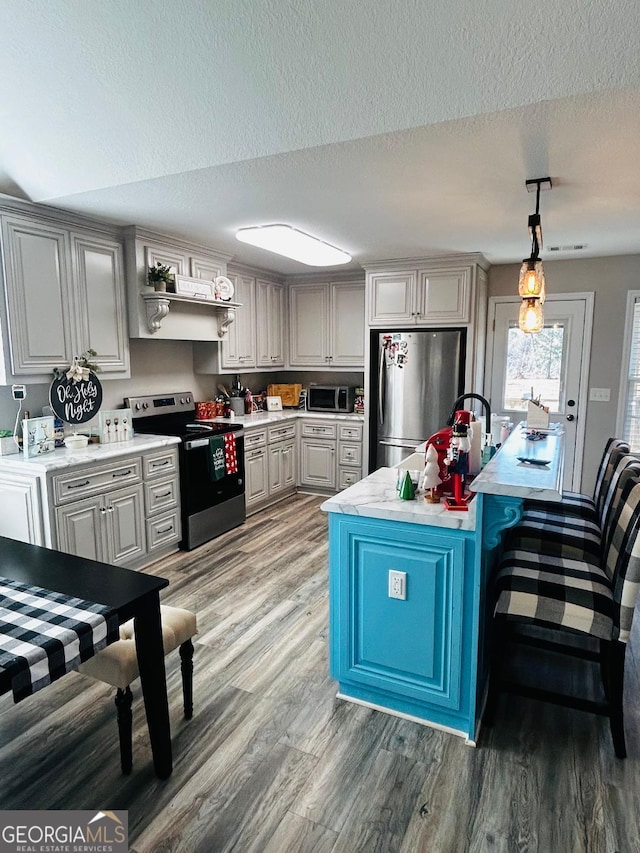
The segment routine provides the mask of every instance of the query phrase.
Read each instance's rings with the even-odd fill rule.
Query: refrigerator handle
[[[380,353],[378,375],[378,413],[379,423],[382,425],[384,421],[384,403],[383,399],[384,387],[384,357],[385,349],[382,344],[380,347]]]

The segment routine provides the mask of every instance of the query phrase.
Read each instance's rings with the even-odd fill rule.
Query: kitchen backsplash
[[[233,377],[227,374],[222,376],[195,374],[193,368],[193,351],[191,342],[175,341],[155,341],[130,339],[131,378],[127,380],[107,380],[102,383],[103,395],[102,409],[114,409],[122,406],[124,397],[173,391],[192,390],[198,400],[207,400],[216,396],[218,382],[229,385]],[[361,386],[364,381],[363,373],[355,371],[351,373],[326,371],[308,372],[282,371],[278,372],[241,374],[243,384],[252,391],[263,390],[269,383],[282,383],[301,382],[305,388],[312,382],[320,384],[342,384]],[[49,385],[28,385],[22,411],[28,410],[32,416],[40,416],[43,407],[49,404]],[[0,429],[13,429],[17,411],[18,403],[13,400],[10,386],[0,386]]]

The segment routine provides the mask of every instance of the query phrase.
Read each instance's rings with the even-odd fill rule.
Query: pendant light
[[[541,189],[552,189],[552,182],[550,178],[546,178],[526,180],[525,184],[529,192],[536,191],[536,212],[528,217],[528,225],[532,240],[530,257],[524,259],[520,270],[519,283],[519,294],[523,300],[519,314],[519,328],[526,333],[535,333],[540,331],[544,326],[543,306],[546,296],[544,271],[542,262],[539,258],[539,253],[543,245],[540,213],[539,209]]]
[[[518,323],[520,330],[526,333],[536,333],[542,330],[544,326],[544,317],[541,299],[534,297],[523,299],[520,309]]]

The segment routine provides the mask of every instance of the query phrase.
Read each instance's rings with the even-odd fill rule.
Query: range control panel
[[[193,393],[188,391],[183,392],[124,398],[124,407],[131,408],[134,418],[159,415],[194,412],[195,406]]]

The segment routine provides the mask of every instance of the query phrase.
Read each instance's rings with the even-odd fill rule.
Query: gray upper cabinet
[[[8,385],[15,377],[23,381],[49,382],[54,367],[63,367],[90,347],[97,351],[96,360],[105,378],[125,378],[129,376],[128,336],[126,323],[122,249],[120,243],[89,230],[63,228],[47,219],[6,214],[2,218],[2,248],[5,294],[5,315],[2,322],[6,326],[3,382]]]
[[[217,276],[226,275],[229,256],[204,246],[173,237],[132,226],[124,229],[128,316],[130,337],[193,341],[218,341],[224,339],[235,318],[235,297],[229,305],[222,301],[200,298],[188,293],[174,293],[175,288],[167,287],[167,293],[155,294],[148,281],[148,268],[158,263],[168,266],[173,274],[212,282]]]
[[[122,246],[118,243],[99,238],[93,238],[71,232],[74,290],[78,304],[79,341],[85,341],[98,353],[96,357],[101,369],[101,374],[112,373],[129,374],[129,357],[126,316]]]
[[[160,264],[168,267],[173,274],[185,275],[189,275],[189,260],[187,255],[179,250],[163,245],[158,245],[151,243],[147,243],[144,248],[145,268]]]
[[[284,343],[284,310],[285,302],[284,285],[263,279],[256,279],[257,359],[257,367],[284,367],[285,360]]]
[[[370,326],[381,326],[457,324],[465,324],[469,322],[472,311],[472,282],[475,268],[472,263],[454,266],[449,262],[444,266],[435,262],[421,269],[411,270],[373,270],[368,272],[369,310],[368,318]]]
[[[478,252],[436,258],[379,261],[366,268],[366,287],[367,317],[369,326],[389,329],[410,327],[429,328],[454,326],[466,329],[466,351],[464,389],[483,388],[488,261]],[[365,395],[369,394],[369,376],[365,375]]]
[[[267,371],[283,368],[285,364],[285,344],[287,331],[286,300],[286,288],[281,282],[268,278],[254,268],[235,265],[226,273],[234,284],[234,301],[240,303],[235,310],[235,320],[218,343],[194,343],[194,368],[196,373],[213,374],[243,371]]]
[[[56,366],[62,366],[72,360],[77,332],[73,326],[75,314],[70,310],[72,302],[68,239],[66,231],[19,218],[2,217],[2,229],[5,289],[11,364],[11,372],[18,377],[48,373]]]
[[[226,261],[202,257],[190,257],[190,270],[189,275],[194,278],[198,278],[211,281],[218,277],[226,274]],[[233,301],[242,301],[235,295]]]
[[[236,318],[229,328],[228,334],[221,343],[221,353],[222,369],[239,369],[256,368],[256,289],[255,278],[244,275],[238,274],[229,276],[234,285],[234,300],[242,304],[236,311]]]
[[[365,334],[365,282],[346,281],[322,283],[292,283],[289,287],[289,366],[294,367],[329,367],[362,368],[364,364]]]

